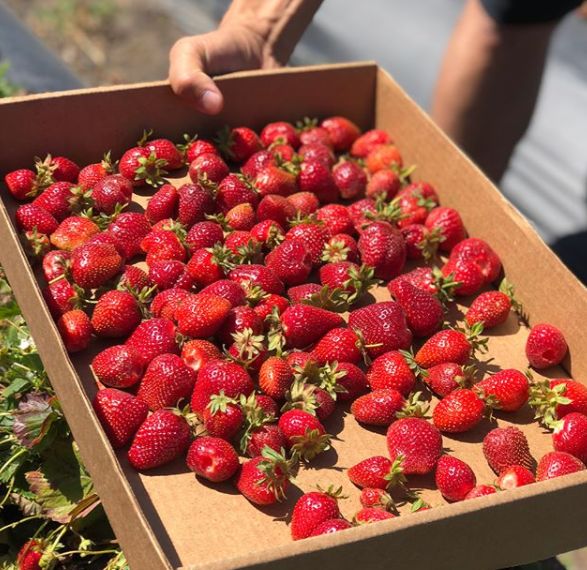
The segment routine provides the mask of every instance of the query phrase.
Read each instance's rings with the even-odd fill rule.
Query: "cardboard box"
[[[256,509],[226,484],[219,491],[196,480],[181,462],[141,475],[128,467],[124,451],[114,454],[89,404],[96,387],[88,364],[95,350],[68,358],[40,293],[38,278],[26,260],[11,222],[17,204],[4,193],[0,216],[0,257],[30,326],[51,379],[115,531],[133,569],[200,568],[380,568],[491,569],[539,559],[587,545],[587,472],[453,505],[445,505],[427,477],[415,481],[435,507],[430,510],[328,536],[292,543],[284,520],[298,494],[293,490],[289,502],[270,509]],[[430,181],[437,187],[443,204],[459,208],[470,234],[487,240],[499,253],[509,280],[514,284],[532,323],[547,321],[563,328],[571,350],[564,369],[551,370],[553,376],[587,379],[586,331],[587,297],[585,290],[543,243],[528,223],[463,154],[444,136],[393,80],[373,63],[368,63],[234,74],[218,80],[226,98],[226,109],[219,118],[201,117],[173,96],[166,82],[43,95],[0,102],[1,139],[0,174],[29,165],[34,155],[63,154],[83,163],[99,160],[104,150],[111,148],[116,157],[136,140],[143,128],[153,128],[157,134],[178,139],[183,132],[209,134],[224,124],[245,124],[258,129],[269,120],[295,120],[305,116],[347,115],[364,129],[375,126],[391,132],[408,164],[417,163],[415,178]],[[359,428],[351,416],[340,413],[327,425],[339,435],[333,448],[297,477],[304,490],[315,484],[342,484],[350,498],[341,504],[348,517],[358,508],[357,493],[341,470],[370,455],[386,453],[383,433]],[[498,366],[526,368],[523,348],[527,332],[513,316],[490,336],[490,354]],[[458,437],[444,437],[445,446],[472,465],[481,484],[495,480],[482,455],[480,441],[492,425],[485,423],[483,428]],[[533,423],[530,410],[513,416],[497,413],[498,425],[514,423],[527,433],[532,451],[537,458],[550,449],[550,436]],[[144,204],[149,190],[139,190],[137,200]],[[379,299],[388,298],[385,289],[376,293]]]

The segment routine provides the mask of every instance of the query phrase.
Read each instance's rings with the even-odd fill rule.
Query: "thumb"
[[[205,41],[202,36],[192,37],[182,38],[175,43],[170,52],[170,62],[169,79],[173,90],[178,96],[192,104],[202,113],[211,115],[218,114],[223,108],[223,96],[214,82],[204,71]]]

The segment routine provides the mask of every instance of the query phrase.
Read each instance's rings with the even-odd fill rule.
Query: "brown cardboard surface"
[[[178,567],[209,568],[272,567],[328,566],[376,568],[392,563],[401,568],[494,568],[540,558],[587,544],[586,472],[473,501],[446,506],[427,478],[416,481],[435,509],[330,536],[292,543],[284,519],[301,491],[293,488],[286,503],[270,509],[258,509],[236,494],[229,484],[218,488],[198,482],[180,462],[144,475],[129,469],[123,451],[114,456],[88,404],[96,388],[88,365],[92,352],[68,359],[9,221],[15,203],[7,199],[0,211],[0,256],[38,345],[43,359],[104,505],[133,569]],[[0,104],[0,123],[4,140],[15,141],[2,150],[0,173],[28,165],[35,154],[66,154],[82,162],[99,159],[104,150],[112,147],[115,157],[147,127],[177,139],[184,131],[207,133],[225,123],[259,127],[268,120],[345,114],[365,128],[375,125],[390,130],[408,163],[417,163],[416,179],[427,179],[438,188],[442,203],[458,207],[471,234],[488,240],[500,254],[509,279],[515,284],[532,322],[549,321],[563,328],[572,351],[567,367],[578,379],[587,377],[587,358],[583,352],[585,337],[580,324],[587,321],[587,298],[585,291],[540,240],[530,226],[465,157],[458,152],[390,78],[371,63],[231,75],[220,80],[228,105],[221,118],[201,118],[172,96],[166,84],[119,87],[21,99]],[[342,484],[349,498],[340,505],[349,518],[358,508],[358,494],[342,470],[370,455],[386,453],[383,431],[365,430],[341,410],[326,426],[337,436],[332,449],[296,477],[303,491],[316,484]],[[527,331],[513,316],[490,334],[490,354],[493,366],[526,368],[523,349]],[[444,438],[445,447],[471,464],[481,484],[495,479],[482,455],[479,443],[492,424],[488,424],[464,436]],[[527,435],[535,457],[550,449],[549,435],[532,422],[528,411],[516,415],[496,414],[498,425],[517,424]],[[555,377],[568,375],[561,369],[549,371]],[[379,299],[390,298],[383,288],[376,293]]]

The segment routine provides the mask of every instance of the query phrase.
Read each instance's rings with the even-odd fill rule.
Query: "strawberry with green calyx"
[[[411,271],[400,275],[388,283],[388,289],[394,285],[397,281],[403,280],[407,281],[416,287],[437,296],[443,305],[445,306],[454,300],[454,290],[461,284],[453,280],[453,275],[444,276],[442,272],[438,268],[422,267],[417,267]]]
[[[514,288],[504,278],[500,285],[499,291],[490,291],[482,293],[475,299],[467,311],[465,316],[465,320],[469,326],[473,326],[476,322],[481,322],[485,329],[492,328],[505,322],[512,308],[517,314],[522,314],[522,306],[514,297]]]
[[[525,405],[529,397],[529,385],[528,378],[520,371],[513,369],[504,369],[491,376],[477,383],[474,388],[478,395],[487,402],[490,398],[492,408],[498,409],[509,412],[513,412],[517,411]]]
[[[206,436],[202,436],[195,439],[192,443],[188,451],[187,458],[187,467],[197,475],[215,483],[222,482],[229,479],[237,472],[240,465],[237,453],[232,445],[224,439],[218,437]]]
[[[41,562],[45,555],[45,553],[47,546],[47,541],[34,538],[25,542],[19,551],[17,557],[18,570],[42,570]]]
[[[50,170],[37,168],[37,172],[27,169],[20,169],[7,173],[4,179],[6,186],[13,197],[17,200],[22,201],[33,198],[36,196],[55,181]]]
[[[576,412],[587,415],[587,387],[579,382],[569,379],[550,379],[534,380],[528,370],[527,375],[530,381],[530,404],[534,409],[536,413],[535,418],[540,420],[543,425],[562,418],[569,413]]]
[[[327,521],[341,519],[341,515],[338,503],[339,500],[346,498],[343,494],[342,487],[336,488],[331,486],[326,489],[318,487],[316,491],[311,491],[304,494],[298,499],[293,509],[290,529],[293,540],[300,540],[311,536],[315,529]]]
[[[335,263],[330,263],[323,265],[320,269],[319,274],[321,283],[333,289],[341,289],[347,296],[347,306],[350,307],[367,292],[372,287],[380,283],[380,280],[374,278],[374,268],[366,265],[359,266],[349,261],[343,261]]]
[[[474,365],[462,366],[459,364],[448,362],[433,366],[426,370],[418,367],[415,369],[425,383],[438,397],[443,398],[455,390],[462,388],[467,388],[471,387],[477,369]]]
[[[325,245],[322,255],[322,261],[334,263],[342,261],[349,261],[355,263],[359,261],[359,252],[356,240],[351,236],[347,234],[336,234],[331,237]]]
[[[358,242],[358,248],[360,252],[363,263],[373,267],[375,271],[375,277],[386,280],[391,279],[401,273],[406,261],[406,248],[405,241],[400,231],[385,222],[373,222],[366,227],[361,233]]]
[[[337,327],[327,332],[318,342],[314,347],[312,351],[312,356],[318,364],[323,365],[331,361],[346,362],[356,364],[360,363],[364,356],[366,356],[365,349],[361,337],[357,332],[350,328]]]
[[[158,158],[155,152],[144,147],[137,146],[126,151],[122,156],[119,162],[119,170],[120,174],[132,182],[133,186],[140,186],[146,183],[152,186],[156,187],[163,184],[163,176],[167,174],[166,168],[168,164],[167,160],[163,158]]]
[[[184,453],[190,443],[191,435],[190,426],[183,416],[167,409],[159,409],[152,414],[142,423],[134,437],[128,453],[128,460],[135,469],[141,471],[152,469],[169,463]]]
[[[339,393],[346,392],[346,389],[339,383],[340,379],[346,376],[346,371],[339,370],[337,361],[328,362],[322,366],[318,366],[316,362],[312,360],[308,360],[303,367],[297,366],[293,367],[295,381],[307,384],[314,384],[319,388],[326,391],[335,401]]]
[[[247,327],[242,330],[232,333],[233,342],[225,353],[227,357],[247,370],[255,372],[259,372],[268,355],[268,349],[266,346],[264,335],[255,333],[252,328]]]
[[[442,239],[439,231],[435,229],[431,231],[421,224],[411,224],[401,228],[401,232],[406,243],[407,259],[422,260],[429,262],[436,256],[438,245]]]
[[[451,455],[442,455],[437,463],[435,475],[435,482],[442,495],[447,501],[454,502],[464,500],[468,494],[472,491],[476,484],[476,478],[474,473],[470,466],[461,460]]]
[[[60,222],[70,215],[77,214],[94,203],[92,196],[93,192],[68,182],[55,182],[46,188],[31,204],[42,208],[46,210],[50,213]],[[120,180],[116,180],[116,188],[115,192],[121,198],[121,202],[127,202],[132,192],[132,186],[127,180],[121,177],[116,177],[125,182],[121,186],[125,186],[126,192],[118,192]],[[115,208],[112,207],[111,214]]]
[[[52,282],[41,290],[45,301],[54,319],[57,320],[60,316],[69,311],[82,308],[87,300],[85,291],[75,284],[72,284],[64,278],[58,278]]]
[[[130,441],[147,417],[149,410],[147,404],[131,394],[114,388],[105,388],[97,392],[92,403],[95,412],[104,429],[109,440],[114,448],[120,448]]]
[[[266,446],[261,455],[253,458],[243,463],[236,485],[239,491],[253,504],[265,506],[279,502],[285,499],[290,477],[296,462],[292,459],[286,459],[284,450],[278,452]]]
[[[376,508],[396,512],[395,504],[392,498],[384,489],[365,487],[361,490],[360,499],[361,505],[365,508]]]
[[[282,414],[278,421],[278,428],[283,435],[294,457],[298,457],[304,461],[309,462],[319,454],[329,449],[331,436],[327,434],[325,429],[316,416],[302,410],[294,409]]]
[[[90,164],[81,169],[78,176],[77,181],[80,187],[87,190],[91,190],[97,182],[107,176],[115,173],[117,168],[118,162],[112,162],[111,151],[107,151],[100,162],[96,163]]]
[[[443,251],[450,252],[455,245],[466,237],[466,231],[459,213],[453,208],[437,206],[433,208],[429,213],[425,221],[425,226],[431,231],[436,231],[441,239],[439,248]]]
[[[258,136],[252,129],[245,127],[241,127],[231,128],[226,126],[219,131],[214,141],[222,154],[231,161],[238,164],[243,163],[256,152],[262,150],[263,146]]]
[[[361,488],[371,488],[388,489],[397,486],[406,486],[407,480],[402,469],[402,463],[403,459],[399,457],[392,461],[389,458],[381,456],[375,456],[363,460],[354,466],[350,467],[347,474],[350,480],[356,485]]]
[[[35,160],[35,167],[39,173],[44,170],[48,171],[55,181],[64,181],[73,183],[77,180],[80,170],[78,165],[69,158],[62,156],[53,156],[49,153],[42,161],[38,156]]]
[[[183,137],[184,142],[177,145],[177,149],[181,152],[185,162],[189,164],[199,156],[199,155],[207,153],[216,153],[218,152],[213,143],[204,139],[200,139],[197,134],[192,136],[184,132]]]
[[[352,295],[341,288],[332,288],[327,285],[321,286],[315,283],[304,283],[290,288],[287,292],[288,296],[293,304],[304,304],[309,305],[337,313],[346,312],[349,308],[349,304],[348,300]]]
[[[241,395],[239,401],[244,418],[239,441],[240,450],[252,457],[260,456],[264,447],[267,446],[278,452],[286,446],[286,442],[275,423],[276,411],[266,409],[263,405],[262,398],[265,397],[259,394],[251,393],[249,396]]]
[[[23,232],[19,237],[26,254],[33,263],[37,260],[41,258],[49,252],[51,248],[50,238],[45,234],[39,232],[35,229]]]
[[[187,233],[185,237],[185,244],[188,249],[192,251],[202,248],[209,248],[224,242],[224,233],[222,227],[218,224],[212,221],[204,220],[193,225]]]
[[[260,136],[262,143],[267,147],[277,142],[286,143],[296,148],[299,146],[299,138],[296,129],[291,123],[284,121],[279,121],[275,122],[269,123],[261,130]]]
[[[266,249],[271,250],[277,247],[285,238],[283,228],[275,221],[267,219],[258,223],[250,229],[251,237],[263,245]]]
[[[535,461],[530,452],[528,442],[523,432],[519,428],[512,426],[505,428],[496,428],[490,431],[485,437],[483,441],[483,452],[488,463],[495,473],[499,475],[506,469],[513,465],[520,465],[530,470],[534,470]]]
[[[222,389],[219,394],[212,395],[208,404],[202,414],[203,425],[209,435],[227,440],[231,440],[234,435],[238,432],[243,424],[244,419],[244,415],[239,403],[236,399],[227,397]]]
[[[358,422],[370,425],[388,426],[394,421],[399,418],[412,417],[425,417],[429,405],[421,399],[422,392],[415,392],[406,400],[397,390],[389,389],[379,389],[359,397],[351,404],[351,412]]]
[[[333,150],[333,143],[328,130],[321,126],[318,126],[318,119],[314,118],[310,118],[306,116],[301,120],[297,121],[295,126],[302,145],[313,143],[319,143],[327,146]]]
[[[144,148],[156,156],[157,159],[166,162],[161,166],[165,166],[168,170],[176,170],[183,167],[184,163],[182,152],[180,150],[171,140],[163,138],[148,140],[153,134],[153,129],[148,130],[144,130],[141,138],[137,143],[138,146]]]
[[[587,469],[584,463],[576,457],[566,452],[555,451],[546,454],[541,459],[538,464],[536,472],[536,481],[542,481],[585,470]]]
[[[445,329],[436,333],[428,339],[416,354],[415,359],[416,364],[421,367],[426,369],[438,364],[446,362],[454,362],[458,364],[463,364],[478,351],[483,352],[487,352],[487,338],[479,338],[484,329],[482,323],[476,323],[472,328],[463,330],[454,328]]]
[[[413,513],[431,509],[432,507],[431,505],[419,497],[416,497],[415,500],[412,500],[411,505],[410,512]],[[410,499],[409,496],[408,499]]]
[[[299,167],[290,162],[284,162],[280,160],[276,160],[276,164],[269,164],[259,169],[253,181],[253,186],[260,196],[276,195],[286,197],[297,192],[298,188],[296,178],[299,171]]]
[[[282,406],[282,411],[287,411],[291,409],[299,409],[317,416],[319,420],[323,422],[327,418],[335,411],[335,401],[329,392],[315,385],[303,382],[302,380],[296,380],[286,395],[286,403]]]
[[[224,278],[227,272],[231,271],[236,266],[234,253],[228,249],[225,245],[217,244],[210,248],[204,248],[194,251],[186,266],[187,270],[195,282],[197,286],[204,287]]]
[[[409,358],[410,353],[398,351],[389,351],[375,359],[372,364],[367,373],[367,380],[371,388],[374,390],[385,388],[395,389],[405,397],[413,391],[417,379]]]

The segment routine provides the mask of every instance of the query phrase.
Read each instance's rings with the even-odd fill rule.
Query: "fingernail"
[[[218,91],[205,90],[201,97],[201,103],[206,112],[213,114],[217,113],[221,110],[222,106],[222,97]]]

